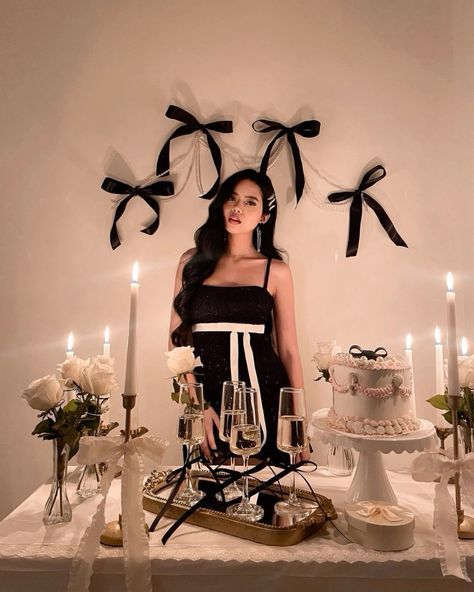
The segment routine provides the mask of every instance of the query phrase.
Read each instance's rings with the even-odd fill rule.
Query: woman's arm
[[[301,361],[297,342],[296,325],[294,309],[294,298],[293,283],[290,269],[288,265],[282,261],[272,260],[269,286],[273,292],[274,302],[275,334],[277,343],[278,353],[288,375],[290,386],[294,388],[304,388],[303,375]]]
[[[176,274],[173,297],[172,307],[170,319],[169,338],[168,347],[170,351],[174,346],[171,340],[171,334],[181,323],[181,319],[174,307],[174,300],[181,289],[182,285],[183,268],[195,252],[195,249],[190,249],[181,256]],[[219,417],[213,408],[210,407],[204,411],[205,438],[201,444],[201,450],[208,460],[212,460],[211,449],[216,449],[216,445],[213,430],[213,425],[219,426]],[[185,376],[188,382],[196,381],[194,374],[190,373]]]

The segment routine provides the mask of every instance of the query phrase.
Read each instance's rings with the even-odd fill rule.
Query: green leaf
[[[450,410],[443,414],[442,413],[443,418],[449,423],[452,424],[452,411]]]
[[[180,389],[180,384],[176,378],[177,377],[173,377],[173,381],[172,381],[174,393],[179,393]]]
[[[75,399],[71,399],[64,407],[63,410],[65,414],[74,413],[76,412],[78,407],[82,404],[79,400]]]
[[[47,433],[55,433],[53,429],[52,430],[54,423],[50,418],[42,421],[37,424],[32,433],[32,435]]]
[[[177,403],[179,403],[179,392],[172,392],[171,395],[171,399]]]
[[[444,395],[438,394],[437,394],[428,399],[427,398],[427,402],[431,404],[434,407],[438,409],[444,410],[448,410],[449,408],[447,401]]]

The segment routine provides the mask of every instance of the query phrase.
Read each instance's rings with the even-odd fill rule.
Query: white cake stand
[[[379,437],[375,436],[361,436],[335,430],[329,427],[327,423],[327,415],[330,409],[321,409],[313,414],[308,432],[310,436],[325,443],[346,448],[351,448],[359,452],[359,458],[356,470],[350,487],[347,493],[347,499],[351,501],[370,500],[379,500],[397,504],[397,499],[389,480],[384,465],[382,455],[391,452],[398,453],[420,451],[437,448],[437,440],[434,428],[430,422],[420,419],[421,426],[419,430],[403,435]]]

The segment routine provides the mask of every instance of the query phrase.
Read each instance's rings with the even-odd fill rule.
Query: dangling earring
[[[258,252],[260,252],[261,248],[261,231],[260,224],[258,224],[256,228],[256,247]]]

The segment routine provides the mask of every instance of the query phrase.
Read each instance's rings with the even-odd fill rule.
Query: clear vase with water
[[[44,509],[43,516],[43,523],[47,525],[70,522],[72,518],[72,511],[67,492],[67,475],[70,446],[60,439],[55,439],[52,441],[53,449],[53,469],[51,490]]]

